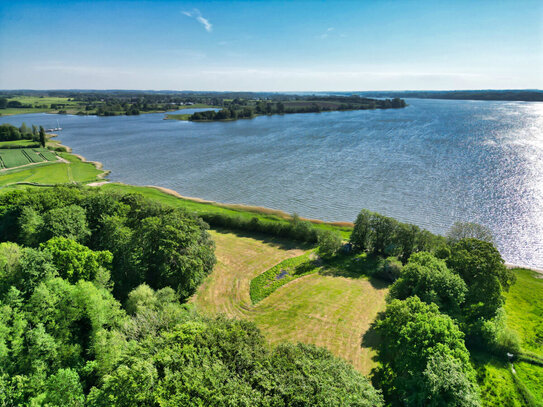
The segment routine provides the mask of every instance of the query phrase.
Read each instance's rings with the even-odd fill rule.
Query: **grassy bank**
[[[529,270],[517,268],[515,270],[517,277],[517,282],[511,288],[507,295],[506,307],[507,321],[507,325],[518,334],[523,351],[533,353],[543,357],[543,280],[542,275]]]
[[[506,357],[498,357],[482,353],[472,352],[473,362],[477,371],[478,381],[481,387],[483,402],[483,406],[529,406],[531,399],[536,405],[543,405],[543,367],[538,365],[521,361],[514,362],[515,375],[511,369],[511,365]],[[514,271],[517,276],[517,283],[510,288],[505,305],[507,326],[519,336],[522,351],[535,355],[543,358],[543,280],[539,274],[529,270],[518,268]]]
[[[205,220],[209,220],[212,215],[218,215],[248,223],[254,218],[258,219],[262,224],[277,223],[281,225],[288,225],[293,216],[284,212],[266,208],[232,204],[225,204],[201,200],[202,199],[182,197],[173,191],[151,187],[144,187],[134,186],[116,183],[110,183],[101,187],[107,190],[114,190],[125,193],[138,193],[162,203],[176,207],[181,207],[204,218]],[[348,239],[352,229],[351,223],[328,223],[316,220],[310,220],[315,228],[319,230],[332,230],[341,234],[343,238]]]

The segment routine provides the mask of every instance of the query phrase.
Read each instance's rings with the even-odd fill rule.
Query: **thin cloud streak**
[[[182,11],[182,14],[191,18],[193,18],[197,21],[202,24],[204,28],[207,32],[211,32],[213,27],[209,20],[203,17],[201,13],[198,9],[193,9],[193,11]]]
[[[324,39],[328,38],[328,37],[333,30],[334,32],[335,28],[333,27],[329,27],[324,33],[320,35],[321,40],[322,39]]]

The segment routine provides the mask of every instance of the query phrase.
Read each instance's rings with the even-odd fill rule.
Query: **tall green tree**
[[[512,270],[507,269],[499,252],[491,243],[471,238],[461,240],[451,248],[451,254],[446,263],[452,270],[460,275],[467,285],[468,290],[463,308],[467,320],[473,322],[479,318],[490,319],[495,317],[499,309],[503,306],[505,299],[502,292],[507,290],[516,281],[516,277]]]
[[[371,232],[370,222],[372,214],[369,210],[363,209],[358,215],[355,221],[354,227],[350,237],[350,241],[353,246],[360,251],[364,251],[368,249],[370,244]]]
[[[39,141],[41,146],[44,147],[45,147],[46,143],[46,136],[45,131],[43,127],[44,126],[40,126],[39,133]]]
[[[94,280],[99,273],[101,269],[109,269],[113,255],[108,251],[94,251],[80,244],[73,240],[62,237],[55,237],[46,242],[41,244],[42,250],[49,252],[53,263],[58,271],[61,277],[75,284],[78,280]]]
[[[475,373],[469,361],[470,356],[464,344],[464,335],[450,317],[440,313],[436,304],[426,304],[416,297],[408,297],[405,301],[393,300],[375,323],[375,330],[381,339],[377,345],[377,358],[380,364],[374,372],[374,378],[384,393],[386,402],[393,406],[480,406],[478,388],[475,379]]]

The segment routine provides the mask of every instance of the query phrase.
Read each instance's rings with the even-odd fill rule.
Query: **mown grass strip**
[[[322,267],[319,261],[311,259],[311,254],[315,252],[313,251],[298,257],[287,259],[276,265],[252,280],[250,286],[250,295],[252,303],[255,304],[262,300],[282,286],[293,280],[303,276],[317,272]]]

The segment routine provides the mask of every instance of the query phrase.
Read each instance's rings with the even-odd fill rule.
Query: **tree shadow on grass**
[[[360,346],[361,348],[370,350],[377,351],[378,346],[382,340],[381,336],[378,334],[375,328],[375,322],[382,316],[383,312],[380,312],[370,326],[368,330],[361,335],[361,339]],[[374,362],[378,363],[378,355],[374,354],[371,358]],[[375,366],[372,370],[371,375],[376,373]]]
[[[343,277],[356,279],[361,278],[367,278],[373,287],[377,289],[382,289],[388,287],[391,283],[373,276],[384,266],[385,260],[378,256],[370,254],[358,254],[348,254],[338,255],[330,259],[325,260],[323,269],[320,272],[321,275]]]
[[[210,229],[218,233],[225,234],[233,234],[239,237],[251,238],[262,242],[282,250],[290,250],[295,249],[304,250],[309,250],[315,247],[314,244],[307,243],[294,240],[282,237],[270,236],[272,235],[256,232],[252,232],[241,230],[237,230],[218,227]]]

